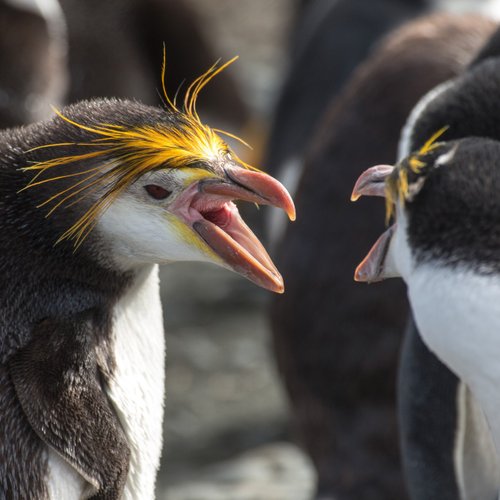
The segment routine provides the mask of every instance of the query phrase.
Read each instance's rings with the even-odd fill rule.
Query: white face
[[[295,211],[292,200],[284,187],[277,181],[264,173],[244,168],[234,163],[228,162],[222,166],[210,169],[192,167],[163,169],[145,174],[119,195],[101,215],[97,223],[96,229],[111,250],[111,258],[121,269],[128,270],[147,263],[166,263],[176,261],[201,261],[214,263],[241,274],[260,286],[279,293],[283,292],[283,280],[261,243],[244,222],[232,200],[239,199],[254,203],[271,205],[284,209],[293,220]]]
[[[144,175],[125,191],[101,216],[96,228],[110,244],[116,261],[122,268],[130,268],[147,263],[166,263],[174,261],[204,261],[222,264],[222,262],[177,215],[173,214],[169,209],[190,184],[194,183],[201,169],[173,169],[150,172]],[[204,169],[203,174],[209,174]]]

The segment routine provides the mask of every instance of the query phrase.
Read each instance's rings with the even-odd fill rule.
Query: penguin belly
[[[107,393],[115,408],[126,435],[131,452],[129,471],[124,493],[123,500],[150,500],[154,498],[155,483],[162,447],[163,400],[164,394],[164,333],[162,308],[160,297],[158,266],[154,265],[143,269],[132,286],[116,305],[114,311],[113,332],[115,367],[111,376]]]
[[[496,498],[500,489],[499,451],[500,447],[500,423],[497,418],[500,413],[500,397],[498,397],[498,386],[500,381],[500,280],[496,275],[481,275],[465,269],[444,267],[431,264],[423,264],[414,269],[408,282],[410,300],[419,331],[425,343],[468,387],[484,412],[490,433],[482,438],[494,443],[484,443],[483,452],[488,454],[488,479],[483,481],[481,495],[475,498]],[[470,467],[462,471],[463,476],[459,482],[465,484],[474,482],[474,477],[480,472]],[[462,454],[466,459],[467,450],[463,449]],[[457,439],[460,439],[460,429],[457,429]],[[472,497],[465,495],[466,499]]]

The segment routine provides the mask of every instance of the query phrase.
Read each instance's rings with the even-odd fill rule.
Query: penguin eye
[[[148,185],[144,186],[148,194],[153,198],[157,200],[161,200],[165,199],[169,196],[170,196],[172,192],[167,190],[160,186],[151,184],[152,185]]]

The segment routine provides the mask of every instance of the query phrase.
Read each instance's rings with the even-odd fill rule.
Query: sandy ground
[[[158,481],[157,496],[158,500],[306,500],[310,498],[314,482],[311,466],[298,448],[288,441],[287,406],[274,366],[265,306],[270,296],[238,276],[214,266],[190,263],[167,266],[162,270],[162,288],[167,336],[167,354],[164,447],[162,466]],[[245,98],[254,111],[265,119],[269,116],[285,64],[284,49],[291,12],[291,0],[189,0],[199,8],[207,31],[225,59],[239,53],[241,59],[231,69],[241,85]]]

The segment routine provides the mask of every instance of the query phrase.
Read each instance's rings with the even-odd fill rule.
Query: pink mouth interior
[[[193,223],[198,220],[203,219],[219,227],[228,234],[240,217],[237,207],[233,201],[229,199],[198,192],[193,198],[189,207],[190,218],[189,222]]]
[[[233,210],[237,212],[237,207],[229,198],[210,195],[198,192],[198,186],[194,184],[183,192],[175,201],[172,205],[172,211],[187,223],[191,225],[196,221],[204,219],[222,228],[226,227],[231,224]]]
[[[231,224],[231,210],[228,203],[224,203],[222,207],[212,210],[199,212],[202,217],[223,229]]]
[[[193,185],[187,189],[175,201],[171,207],[176,214],[188,224],[193,227],[202,221],[206,228],[207,222],[215,232],[222,231],[231,242],[227,241],[228,245],[223,250],[226,262],[234,269],[255,281],[253,277],[258,267],[263,275],[268,275],[271,280],[282,280],[281,276],[259,240],[248,227],[240,216],[237,206],[230,197],[210,194],[198,191],[198,185]],[[233,261],[233,255],[241,255]],[[234,246],[233,251],[228,248]]]

